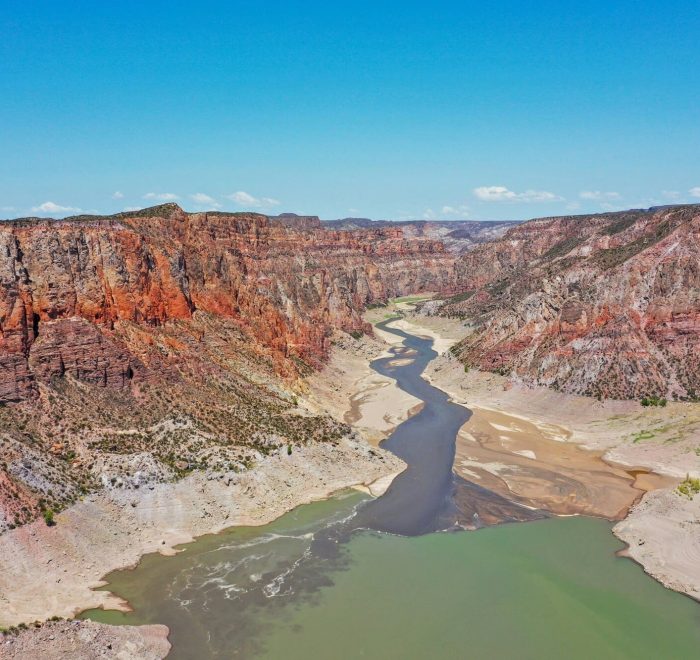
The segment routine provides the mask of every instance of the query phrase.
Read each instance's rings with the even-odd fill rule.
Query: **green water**
[[[582,658],[680,659],[700,656],[700,608],[696,602],[663,588],[629,560],[614,556],[621,546],[611,534],[609,522],[585,518],[558,518],[522,524],[509,524],[473,532],[440,533],[408,538],[365,532],[357,533],[327,562],[315,558],[304,569],[303,558],[313,532],[346,515],[361,499],[355,495],[302,507],[264,528],[242,528],[198,540],[175,557],[147,556],[136,569],[112,573],[110,589],[131,601],[135,613],[90,612],[89,617],[114,623],[164,623],[170,626],[174,658],[210,658],[255,657],[291,660],[314,658]],[[297,560],[298,575],[289,574],[277,595],[262,596],[258,586]]]

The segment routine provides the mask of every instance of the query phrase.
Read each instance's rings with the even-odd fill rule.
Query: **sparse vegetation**
[[[632,439],[635,444],[641,441],[651,439],[655,437],[655,433],[651,431],[645,430],[637,432],[632,435]]]
[[[542,261],[550,261],[566,255],[581,244],[584,239],[579,236],[572,236],[557,243],[542,256]]]
[[[623,263],[640,252],[650,247],[661,240],[671,232],[672,228],[668,221],[664,221],[657,226],[652,234],[646,234],[629,243],[615,247],[599,250],[591,259],[604,270],[608,270]]]
[[[700,478],[693,478],[687,475],[685,479],[681,482],[677,488],[677,492],[681,495],[691,499],[700,492]]]
[[[415,303],[420,302],[431,299],[433,295],[415,295],[411,296],[405,296],[396,298],[391,300],[394,304],[407,303]]]
[[[474,295],[475,291],[473,290],[470,290],[457,294],[447,299],[446,302],[447,305],[454,304],[466,301]]]
[[[640,402],[643,407],[666,407],[667,403],[667,399],[660,397],[656,395],[648,396],[642,398]]]
[[[610,236],[620,233],[635,224],[639,216],[634,215],[630,215],[614,222],[609,225],[603,229],[603,233]]]

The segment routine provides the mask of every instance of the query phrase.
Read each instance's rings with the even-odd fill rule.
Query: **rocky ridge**
[[[62,220],[22,220],[0,224],[0,401],[15,401],[29,397],[37,382],[70,373],[80,380],[122,387],[128,379],[145,377],[147,366],[117,336],[125,323],[156,328],[173,321],[188,321],[198,312],[233,319],[243,332],[276,358],[298,358],[318,362],[327,353],[332,327],[349,331],[365,329],[359,314],[364,305],[393,296],[421,290],[447,290],[454,284],[453,261],[440,241],[405,237],[401,228],[383,228],[355,232],[321,231],[311,222],[284,224],[259,214],[187,213],[172,203],[135,213],[106,217],[79,217]],[[55,342],[63,344],[59,355]]]

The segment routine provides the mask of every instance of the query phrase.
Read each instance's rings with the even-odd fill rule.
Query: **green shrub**
[[[680,483],[677,489],[678,493],[692,500],[696,494],[700,493],[700,478],[693,478],[687,475],[684,481]]]
[[[653,395],[642,398],[640,402],[643,407],[665,407],[667,404],[667,399],[659,397],[657,395]]]
[[[43,511],[43,517],[47,526],[52,526],[55,524],[54,515],[54,511],[50,508],[48,508]]]

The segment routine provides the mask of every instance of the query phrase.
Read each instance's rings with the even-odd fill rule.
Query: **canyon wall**
[[[0,223],[0,402],[23,400],[35,393],[37,381],[48,382],[69,373],[76,379],[105,386],[124,387],[134,378],[144,377],[147,366],[119,337],[119,325],[127,322],[146,328],[190,319],[199,312],[233,319],[250,341],[271,355],[283,373],[294,357],[316,365],[326,356],[333,327],[353,332],[366,329],[359,314],[365,305],[394,296],[421,291],[449,291],[454,289],[454,261],[440,241],[405,235],[401,228],[385,227],[350,232],[325,230],[311,218],[271,220],[260,214],[186,213],[175,205],[165,205],[136,213],[105,217],[81,217],[58,221],[32,219]]]
[[[511,375],[517,379],[572,393],[611,398],[641,398],[647,396],[694,398],[700,394],[700,205],[691,205],[595,215],[549,218],[531,221],[510,229],[501,239],[482,245],[463,255],[456,266],[457,281],[466,282],[463,293],[448,300],[439,312],[468,320],[471,334],[454,350],[466,364]]]
[[[278,373],[293,376],[301,363],[317,367],[326,356],[334,328],[351,332],[367,330],[360,315],[365,306],[391,297],[424,291],[457,294],[442,307],[442,313],[466,318],[472,331],[459,348],[465,362],[566,391],[604,397],[638,397],[650,394],[691,397],[700,391],[698,368],[698,205],[591,215],[548,218],[484,229],[472,222],[452,231],[442,223],[354,223],[349,231],[345,221],[323,224],[314,216],[207,213],[188,214],[172,204],[106,217],[79,217],[60,221],[29,219],[0,224],[0,403],[23,400],[36,394],[37,384],[65,376],[107,387],[122,388],[153,375],[153,357],[133,345],[134,336],[147,341],[148,329],[191,320],[198,314],[230,319],[254,347],[273,362]],[[493,239],[477,244],[480,234]]]
[[[700,206],[688,206],[587,216],[547,218],[516,225],[444,227],[445,223],[369,224],[350,229],[324,224],[312,216],[206,213],[189,214],[173,204],[112,216],[83,216],[61,220],[23,219],[0,223],[0,532],[20,525],[50,509],[58,511],[88,492],[104,488],[140,488],[202,469],[219,474],[243,472],[261,456],[314,442],[336,442],[352,430],[323,414],[310,414],[298,404],[299,378],[322,364],[337,331],[369,332],[361,316],[364,307],[393,297],[428,291],[443,295],[429,307],[464,320],[466,337],[453,351],[467,365],[510,374],[514,379],[593,396],[623,398],[649,396],[697,397],[700,389]]]

